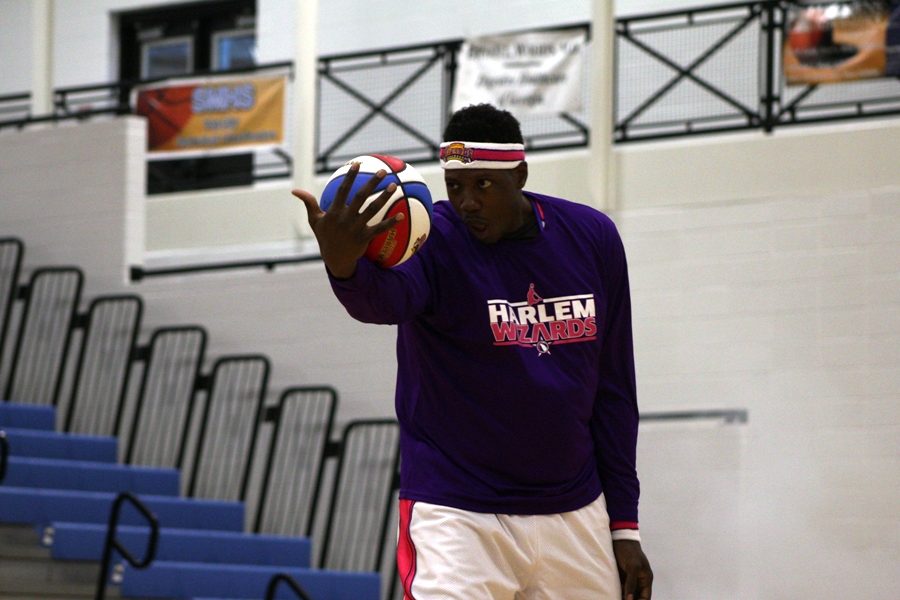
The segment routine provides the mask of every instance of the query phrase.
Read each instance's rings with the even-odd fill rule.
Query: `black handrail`
[[[0,297],[0,365],[3,361],[3,353],[6,346],[6,337],[12,313],[12,308],[17,298],[19,275],[25,247],[23,242],[18,237],[0,237],[0,256],[6,255],[6,251],[2,250],[5,246],[13,249],[14,257],[5,264],[8,275],[8,286],[6,298]]]
[[[674,421],[697,420],[720,420],[727,424],[747,424],[749,417],[747,409],[711,409],[709,410],[694,410],[672,411],[649,412],[640,414],[640,421]]]
[[[272,271],[278,266],[321,261],[321,257],[317,252],[316,254],[278,258],[258,259],[237,261],[195,264],[177,267],[171,267],[148,269],[138,266],[130,266],[130,281],[139,282],[148,277],[158,277],[198,272],[262,267],[268,271]]]
[[[313,600],[294,578],[288,574],[284,573],[277,573],[269,581],[266,591],[265,600],[274,600],[276,591],[280,583],[284,583],[302,600]]]
[[[0,483],[2,483],[6,476],[9,452],[9,443],[5,431],[0,430]]]
[[[112,553],[115,549],[133,568],[142,569],[150,565],[155,559],[159,534],[159,525],[157,517],[136,497],[128,492],[122,492],[116,498],[111,509],[96,593],[95,600],[104,600]],[[147,520],[150,528],[150,536],[147,548],[142,559],[139,561],[115,538],[122,504],[127,501],[132,504]]]
[[[288,69],[288,77],[293,78],[293,61],[280,61],[228,70],[200,70],[185,74],[175,74],[163,77],[125,80],[99,84],[93,84],[65,87],[53,90],[54,111],[48,114],[29,116],[20,119],[0,120],[0,129],[7,127],[21,128],[32,123],[53,122],[71,119],[82,119],[97,115],[108,114],[126,115],[132,111],[127,99],[131,91],[135,87],[167,80],[174,80],[210,76],[229,76],[275,69]],[[111,106],[74,111],[67,101],[70,95],[105,91],[110,92],[108,98]],[[0,101],[22,100],[31,96],[27,93],[0,97]]]

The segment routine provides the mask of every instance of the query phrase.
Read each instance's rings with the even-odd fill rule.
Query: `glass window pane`
[[[227,33],[217,34],[214,39],[215,49],[214,53],[215,61],[213,68],[217,70],[226,70],[253,67],[256,63],[255,57],[256,51],[256,37],[254,32],[246,32],[242,33]]]
[[[143,50],[141,74],[143,78],[151,78],[188,73],[192,70],[192,44],[190,39],[181,39],[179,40],[164,40],[145,44]]]

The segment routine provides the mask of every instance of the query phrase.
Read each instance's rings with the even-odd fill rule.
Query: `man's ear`
[[[528,176],[528,167],[527,162],[523,161],[514,169],[514,174],[518,188],[522,190],[525,186]]]

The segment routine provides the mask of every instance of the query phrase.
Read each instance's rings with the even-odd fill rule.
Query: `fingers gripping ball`
[[[332,204],[343,180],[354,161],[360,163],[360,167],[347,198],[348,205],[363,185],[383,169],[387,174],[359,209],[361,213],[390,183],[397,183],[397,188],[386,204],[369,222],[370,226],[399,213],[404,213],[404,219],[371,240],[366,251],[366,257],[383,267],[393,267],[406,261],[425,243],[430,231],[432,215],[432,201],[430,192],[421,176],[412,166],[393,156],[372,154],[356,157],[337,170],[327,182],[320,199],[320,207],[325,211]]]

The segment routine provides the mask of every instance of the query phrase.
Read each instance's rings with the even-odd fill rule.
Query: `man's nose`
[[[469,213],[476,212],[480,209],[480,202],[475,198],[473,194],[466,192],[462,193],[462,199],[460,203],[460,209],[465,212]]]

